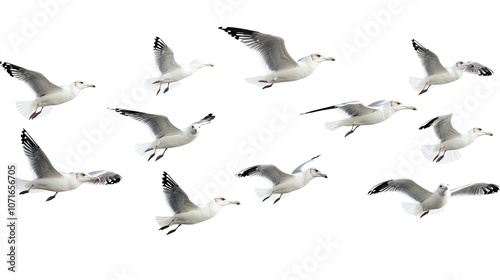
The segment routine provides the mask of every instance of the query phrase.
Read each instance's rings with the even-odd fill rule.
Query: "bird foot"
[[[420,217],[421,218],[428,214],[430,212],[428,211],[424,212]]]
[[[30,115],[29,120],[35,119],[41,112],[42,111],[38,112],[35,111],[35,112]]]
[[[264,89],[272,87],[273,83],[270,83],[268,84],[261,89]]]
[[[171,225],[167,225],[162,227],[158,230],[163,230],[169,227]]]
[[[153,150],[153,148],[149,148],[144,151],[145,152],[147,152]]]
[[[151,161],[149,160],[156,154],[153,153],[148,159],[147,161]]]
[[[169,87],[168,87],[162,92],[165,93],[169,90]]]
[[[163,153],[162,155],[159,155],[156,159],[155,161],[159,161],[158,160],[163,157]]]
[[[176,231],[177,229],[178,228],[171,230],[166,234],[168,235]]]
[[[21,195],[25,194],[29,192],[29,190],[25,190],[18,193]]]
[[[275,204],[280,200],[281,196],[280,197],[276,199],[273,203],[274,204]]]
[[[440,162],[444,157],[444,153],[443,155],[439,157],[436,161],[436,162]]]
[[[46,202],[53,200],[56,196],[57,195],[55,195],[48,197],[46,200]]]
[[[355,131],[351,130],[345,134],[344,138],[353,133]]]
[[[436,159],[439,157],[439,153],[434,157],[433,162],[437,160]]]

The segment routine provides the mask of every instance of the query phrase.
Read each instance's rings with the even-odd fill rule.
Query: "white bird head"
[[[87,84],[81,81],[75,81],[73,84],[74,87],[81,90],[85,88],[91,87],[95,87],[95,85],[93,84]]]
[[[472,132],[478,136],[489,135],[489,136],[493,136],[494,135],[490,132],[486,132],[484,131],[480,128],[474,128],[473,127]]]
[[[408,109],[413,110],[417,110],[417,108],[412,106],[405,105],[401,103],[398,101],[393,100],[391,101],[390,102],[390,107],[395,111],[403,110]]]
[[[201,120],[196,122],[191,125],[190,130],[192,134],[197,134],[201,126],[208,124],[216,117],[214,115],[210,113],[210,114],[206,116],[202,119]]]
[[[320,55],[321,54],[313,53],[315,54],[311,54],[310,57],[313,62],[320,63],[326,61],[334,61],[336,60],[332,57],[328,57]]]
[[[309,172],[310,174],[313,178],[316,177],[321,177],[328,178],[327,175],[319,171],[318,169],[314,168],[309,168]]]
[[[81,172],[77,172],[76,174],[75,172],[75,178],[82,183],[91,182],[99,182],[101,181],[100,178],[92,176],[86,173]]]
[[[443,183],[441,184],[440,184],[436,191],[438,193],[441,195],[447,194],[446,193],[448,190],[448,184]]]
[[[470,60],[469,62],[461,60],[461,61],[456,62],[455,67],[461,70],[465,70],[470,64]]]
[[[220,197],[218,197],[213,199],[213,202],[219,205],[220,206],[224,206],[232,204],[239,205],[240,205],[240,202],[238,201],[233,201],[225,200],[227,199]]]

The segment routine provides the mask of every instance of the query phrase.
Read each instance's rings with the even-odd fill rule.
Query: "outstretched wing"
[[[157,65],[162,74],[164,74],[175,69],[180,68],[180,65],[176,62],[174,58],[174,54],[171,48],[166,45],[160,37],[155,37],[154,48],[154,52]]]
[[[223,28],[222,26],[218,28],[226,32],[231,36],[240,41],[250,48],[256,50],[261,55],[269,70],[276,71],[297,66],[297,62],[292,59],[285,47],[284,40],[279,37],[250,30],[238,28],[230,27]]]
[[[419,129],[423,129],[427,128],[431,126],[434,126],[434,131],[438,137],[441,141],[442,142],[451,139],[456,138],[461,136],[461,134],[453,127],[451,122],[452,114],[447,114],[449,115],[445,115],[434,118],[428,121],[422,125]]]
[[[475,74],[481,76],[491,76],[493,73],[493,71],[489,68],[477,62],[469,62],[469,66],[467,67],[465,71],[469,73]]]
[[[307,114],[325,110],[334,109],[339,109],[343,111],[350,116],[366,115],[367,114],[375,112],[377,109],[366,106],[361,103],[362,102],[356,101],[351,101],[353,102],[348,102],[335,105],[314,110],[300,114]],[[375,104],[376,105],[379,103]]]
[[[257,165],[245,169],[239,172],[236,176],[240,177],[253,176],[259,176],[263,177],[267,179],[275,186],[285,180],[293,177],[293,175],[285,173],[273,165]]]
[[[438,58],[436,54],[431,51],[427,49],[415,40],[413,38],[412,43],[412,44],[419,57],[424,68],[428,76],[441,73],[447,72],[446,68],[442,65]]]
[[[423,188],[412,180],[408,179],[397,179],[395,180],[389,180],[381,183],[372,188],[368,193],[370,195],[382,192],[386,192],[391,191],[401,192],[409,196],[415,200],[421,202],[425,200],[433,194],[431,192]]]
[[[179,134],[183,132],[178,128],[173,125],[166,116],[150,114],[141,112],[123,109],[117,108],[111,109],[125,116],[128,116],[134,119],[144,123],[148,126],[157,139],[167,135]]]
[[[110,171],[102,170],[97,171],[89,172],[89,175],[99,178],[99,181],[93,181],[89,183],[98,184],[108,185],[111,184],[115,184],[121,181],[122,177],[118,174],[114,172]]]
[[[476,184],[471,184],[467,185],[451,190],[451,196],[472,195],[487,195],[491,194],[496,193],[499,191],[499,186],[494,184],[482,183],[474,183]]]
[[[163,172],[162,182],[163,186],[163,190],[167,203],[176,214],[182,212],[186,212],[198,209],[199,207],[190,201],[190,200],[186,194],[177,184],[167,172]]]
[[[23,146],[24,152],[28,159],[33,170],[35,174],[38,178],[50,178],[62,176],[52,165],[50,161],[46,155],[34,140],[27,132],[24,128],[22,131],[21,140]]]
[[[37,97],[39,97],[61,90],[62,88],[56,85],[51,82],[42,74],[38,72],[32,71],[7,62],[3,62],[2,65],[9,75],[27,83],[34,91]]]
[[[309,163],[313,161],[315,159],[321,156],[319,155],[318,155],[314,157],[298,166],[292,173],[293,174],[299,173],[304,171],[304,167]]]

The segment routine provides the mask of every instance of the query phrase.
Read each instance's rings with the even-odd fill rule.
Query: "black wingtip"
[[[154,45],[154,50],[160,50],[167,46],[160,37],[156,36],[155,38]]]
[[[12,69],[15,69],[16,66],[7,62],[4,62],[1,64],[4,69],[11,77],[15,77],[13,71],[12,73]]]
[[[486,189],[484,194],[487,195],[499,192],[500,188],[498,185],[492,184],[488,184],[487,189]]]
[[[258,167],[259,166],[254,166],[243,170],[236,174],[237,177],[245,177],[250,175],[256,171]]]
[[[391,180],[387,180],[377,185],[371,189],[368,193],[368,195],[372,195],[378,193],[382,190],[388,186],[389,182],[393,181]]]
[[[302,113],[299,115],[303,115],[312,113],[321,111],[326,110],[332,109],[336,109],[339,107],[336,105],[332,105],[334,106],[331,106],[323,108],[310,111]]]
[[[430,120],[421,126],[420,125],[419,130],[425,129],[433,125],[433,124],[439,117],[440,116],[436,117]]]

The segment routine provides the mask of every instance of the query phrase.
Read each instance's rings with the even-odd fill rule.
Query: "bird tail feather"
[[[418,78],[410,76],[408,79],[408,81],[411,87],[416,90],[419,91],[423,89],[425,84],[424,79],[422,78]]]
[[[144,85],[146,89],[157,92],[160,86],[160,84],[159,82],[161,77],[156,77],[152,78],[146,79],[144,81]],[[179,84],[180,86],[180,82],[171,82],[169,86],[169,91],[178,86]],[[161,85],[161,89],[159,93],[163,93],[163,92],[167,87],[167,83],[165,82],[164,81]]]
[[[140,154],[141,155],[145,156],[151,151],[145,151],[151,148],[151,143],[138,143],[140,144],[136,144],[135,147],[136,152]]]
[[[423,154],[428,160],[433,161],[434,159],[438,154],[439,150],[437,149],[437,145],[422,145],[421,150]],[[459,152],[455,150],[447,150],[443,158],[438,162],[437,163],[441,164],[448,163],[454,161],[455,161],[461,158],[461,156]]]
[[[156,216],[156,221],[160,227],[163,227],[168,225],[173,221],[173,217],[166,217],[160,216]]]
[[[326,121],[325,126],[327,129],[332,131],[338,129],[338,128],[343,126],[341,119],[340,121],[327,122]]]
[[[402,203],[402,207],[405,211],[405,212],[411,215],[417,216],[421,216],[424,212],[420,203],[415,203],[404,202]]]
[[[438,150],[436,150],[436,145],[422,145],[421,150],[424,157],[431,161],[433,161],[436,156],[437,156],[438,152]]]
[[[35,111],[36,110],[36,106],[33,101],[16,101],[16,105],[17,109],[25,118],[29,118]],[[44,116],[51,112],[53,108],[51,107],[44,107],[41,113],[35,118],[39,118]]]
[[[266,85],[268,83],[266,82],[262,82],[262,80],[266,80],[266,77],[264,76],[257,76],[259,77],[254,77],[246,78],[245,81],[251,84],[261,87]]]
[[[27,180],[16,178],[16,182],[15,185],[16,189],[20,192],[27,190],[32,186],[33,182],[29,180]],[[41,192],[45,190],[41,189],[37,189],[33,188],[28,192],[32,193],[37,192]]]

